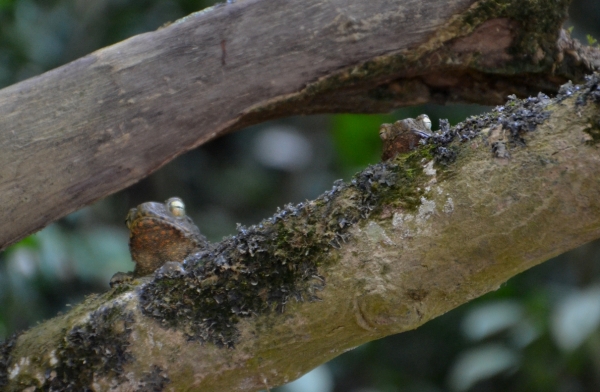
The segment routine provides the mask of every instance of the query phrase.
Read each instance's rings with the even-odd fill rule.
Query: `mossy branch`
[[[3,207],[3,223],[0,228],[0,250],[68,213],[140,180],[175,157],[218,136],[265,120],[296,114],[332,112],[384,112],[402,106],[428,102],[470,102],[498,104],[510,93],[523,97],[541,92],[552,93],[566,80],[581,81],[584,75],[600,68],[600,49],[580,45],[561,30],[569,0],[419,0],[368,0],[308,0],[288,3],[271,0],[245,0],[193,14],[158,31],[142,34],[96,52],[50,72],[0,90],[0,202]]]
[[[90,298],[65,315],[52,319],[9,341],[1,350],[0,381],[8,392],[34,387],[52,391],[109,390],[135,390],[143,388],[214,391],[251,391],[273,387],[292,380],[312,368],[359,344],[413,328],[497,287],[511,277],[558,254],[600,237],[600,183],[596,177],[600,169],[600,75],[593,75],[584,86],[565,85],[554,100],[542,95],[522,101],[515,98],[488,114],[472,117],[452,129],[443,124],[441,131],[416,150],[363,170],[348,184],[339,183],[316,200],[287,208],[257,225],[239,229],[238,233],[205,251],[158,270],[154,275]]]

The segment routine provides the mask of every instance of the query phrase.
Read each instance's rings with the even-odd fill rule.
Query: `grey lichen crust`
[[[332,189],[313,201],[287,206],[271,218],[251,227],[239,227],[237,235],[226,238],[214,248],[194,254],[184,260],[181,268],[160,268],[155,275],[155,280],[141,288],[141,307],[146,315],[157,318],[166,326],[176,326],[183,329],[190,339],[213,343],[219,346],[233,347],[238,339],[236,324],[240,319],[272,311],[283,312],[288,301],[319,301],[318,292],[325,287],[325,278],[319,274],[318,267],[335,260],[336,252],[348,238],[348,228],[369,216],[385,198],[392,199],[396,191],[404,194],[401,203],[408,207],[418,203],[420,192],[414,184],[421,172],[416,156],[411,162],[413,169],[394,163],[382,163],[372,166],[355,176],[350,185],[337,180]]]
[[[139,387],[136,390],[136,392],[158,392],[163,391],[166,387],[171,381],[164,370],[159,366],[153,365],[150,371],[145,373],[143,377],[141,378]]]
[[[42,390],[51,392],[68,391],[83,391],[82,386],[91,386],[95,376],[109,374],[116,379],[123,378],[123,368],[125,364],[132,362],[134,358],[127,350],[132,327],[134,320],[131,312],[126,312],[120,307],[106,307],[91,314],[89,320],[81,325],[77,325],[67,332],[56,353],[57,366],[46,374]]]
[[[15,345],[16,337],[11,338],[0,347],[2,358],[0,372],[0,390],[9,392],[20,391],[29,386],[35,386],[38,390],[52,392],[72,392],[102,390],[103,386],[93,385],[100,379],[111,379],[114,385],[127,382],[138,391],[162,391],[171,382],[163,368],[152,364],[136,383],[126,377],[124,367],[136,361],[129,349],[132,330],[135,322],[133,312],[126,310],[123,304],[111,304],[93,312],[83,321],[66,330],[58,345],[50,355],[50,367],[41,373],[32,374],[29,365],[44,359],[45,355],[31,352],[25,361],[10,361],[10,351]]]
[[[13,335],[0,344],[0,388],[5,387],[8,383],[9,380],[8,373],[9,364],[11,363],[11,353],[15,345],[18,335],[14,333]]]

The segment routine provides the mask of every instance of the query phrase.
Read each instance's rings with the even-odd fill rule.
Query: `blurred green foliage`
[[[395,120],[393,116],[389,115],[373,115],[342,114],[333,116],[332,127],[332,136],[337,153],[340,166],[358,169],[367,165],[375,163],[379,160],[381,145],[378,133],[379,127],[382,123],[391,122]]]
[[[0,0],[0,10],[8,8],[12,6],[14,2],[14,0]]]
[[[436,130],[439,118],[448,118],[452,124],[488,108],[470,105],[435,106],[429,105],[378,115],[347,115],[296,117],[262,124],[221,138],[184,155],[137,184],[65,218],[0,254],[0,339],[68,308],[89,293],[106,291],[111,274],[132,269],[127,248],[128,237],[123,222],[128,209],[147,200],[163,200],[176,195],[186,200],[188,211],[203,232],[213,241],[234,232],[236,223],[251,224],[274,213],[277,206],[312,198],[329,188],[336,178],[348,179],[355,171],[378,161],[381,148],[378,136],[379,124],[427,112]],[[301,390],[320,391],[558,391],[600,391],[600,306],[594,301],[600,279],[599,243],[593,243],[556,258],[514,278],[498,289],[422,326],[416,330],[372,342],[336,358],[322,368],[319,377],[308,378]],[[0,87],[12,84],[134,35],[148,31],[212,4],[208,1],[176,0],[0,0]],[[581,17],[568,22],[577,25],[573,34],[600,36],[600,2],[575,1],[572,13]],[[275,147],[264,144],[276,134],[283,143]],[[571,327],[567,321],[580,318],[582,322]],[[592,329],[583,330],[584,320]],[[564,346],[574,340],[575,346]]]

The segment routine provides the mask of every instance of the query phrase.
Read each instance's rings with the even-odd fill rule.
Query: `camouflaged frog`
[[[382,161],[394,158],[398,154],[407,152],[416,148],[420,140],[428,138],[432,136],[431,127],[431,121],[426,114],[422,114],[414,119],[410,118],[397,121],[392,124],[381,124],[379,134],[383,142],[383,146]]]
[[[186,215],[184,202],[176,197],[168,199],[165,203],[153,202],[146,202],[130,210],[126,219],[126,224],[130,231],[130,237],[129,246],[132,259],[136,264],[133,274],[117,273],[111,280],[111,286],[129,280],[133,277],[138,277],[151,274],[167,262],[181,262],[189,255],[208,246],[208,242],[191,219]]]

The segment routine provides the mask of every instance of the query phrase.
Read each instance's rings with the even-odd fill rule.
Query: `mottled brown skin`
[[[416,119],[410,118],[397,121],[392,124],[381,124],[379,133],[383,143],[383,147],[382,160],[385,161],[393,158],[399,154],[409,152],[418,146],[420,140],[431,136],[431,122],[426,114],[420,114]]]
[[[125,222],[130,230],[130,238],[129,245],[132,258],[136,265],[133,273],[134,277],[144,276],[150,274],[167,262],[172,261],[181,262],[190,254],[206,247],[209,243],[192,221],[183,210],[173,212],[168,206],[173,200],[181,202],[178,198],[171,198],[164,203],[154,202],[146,202],[130,210]]]

